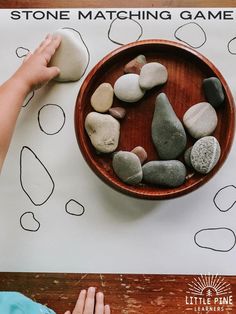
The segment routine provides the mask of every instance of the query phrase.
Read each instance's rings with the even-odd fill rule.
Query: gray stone
[[[181,185],[185,182],[186,174],[186,169],[183,163],[177,160],[170,160],[166,161],[152,161],[147,163],[142,167],[143,169],[143,178],[146,183],[164,186],[171,187],[177,187]]]
[[[215,137],[211,136],[207,136],[200,139],[193,145],[190,156],[192,165],[195,170],[200,173],[205,174],[209,173],[215,166],[220,158],[221,150],[218,140]]]
[[[123,75],[117,79],[114,85],[114,92],[117,98],[121,100],[121,101],[130,102],[130,103],[135,102],[139,100],[144,96],[145,92],[145,91],[140,88],[139,81],[139,75],[135,74],[126,74],[124,75]]]
[[[202,102],[197,104],[196,104],[189,108],[185,113],[183,117],[183,122],[190,135],[196,139],[198,139],[205,136],[211,135],[214,131],[217,125],[218,120],[217,115],[215,110],[211,105],[210,103],[206,102]]]
[[[206,98],[211,105],[216,108],[220,106],[224,101],[225,97],[224,94],[223,87],[220,80],[216,77],[209,77],[211,78],[204,79],[203,82],[203,87]]]
[[[143,176],[141,164],[139,158],[134,153],[126,151],[120,151],[116,153],[115,153],[113,157],[112,165],[115,173],[120,179],[122,181],[130,185],[136,185],[141,182]]]
[[[156,86],[163,84],[167,81],[168,75],[168,74],[167,70],[165,66],[159,63],[155,62],[151,62],[146,64],[142,67],[140,74],[139,83],[141,88],[147,90],[148,90]]]
[[[193,168],[191,162],[191,158],[190,158],[192,147],[193,146],[189,147],[185,152],[184,155],[184,159],[185,163],[189,168]]]
[[[146,57],[143,55],[138,55],[138,56],[125,65],[124,70],[125,73],[133,73],[140,74],[141,69],[146,62]]]
[[[91,106],[98,112],[99,112],[103,113],[107,111],[111,108],[113,101],[113,97],[114,93],[113,88],[110,83],[103,83],[99,85],[91,97]]]
[[[159,155],[160,159],[168,160],[175,159],[184,151],[186,147],[187,139],[185,131],[183,126],[181,122],[176,115],[167,97],[163,92],[157,96],[156,101],[154,114],[152,122],[152,136],[153,142],[156,148]]]

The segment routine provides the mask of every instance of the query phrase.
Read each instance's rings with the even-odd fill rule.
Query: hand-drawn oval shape
[[[236,37],[235,37],[231,39],[228,43],[227,47],[230,54],[235,55],[236,55]]]
[[[39,127],[41,131],[48,135],[54,135],[60,132],[62,129],[65,123],[66,118],[64,110],[58,105],[56,104],[47,104],[43,106],[42,106],[38,112],[38,119]]]
[[[26,97],[22,106],[23,107],[25,107],[30,103],[34,96],[35,92],[33,91],[31,91]]]
[[[40,223],[35,217],[34,213],[29,211],[22,214],[20,218],[20,224],[21,226],[25,231],[36,232],[38,231],[40,227]]]
[[[26,56],[27,56],[27,54],[31,51],[27,48],[23,47],[17,47],[16,51],[15,51],[18,58],[22,58]]]
[[[183,42],[193,48],[198,48],[202,47],[205,43],[207,39],[206,34],[204,30],[200,25],[195,22],[190,22],[183,25],[178,28],[177,29],[174,34],[175,38],[182,42]]]
[[[236,187],[233,185],[229,185],[222,188],[218,191],[214,197],[213,201],[215,205],[219,210],[223,212],[227,212],[229,210],[235,205],[236,201]]]
[[[80,203],[77,201],[73,199],[71,199],[66,203],[65,208],[65,210],[68,214],[76,216],[82,216],[84,214],[85,210],[84,206]]]
[[[25,146],[21,149],[20,156],[20,183],[23,190],[35,206],[39,206],[44,204],[49,199],[53,192],[55,187],[55,184],[49,172],[41,161],[31,148]]]
[[[194,237],[194,243],[201,248],[207,249],[219,252],[228,252],[233,249],[236,243],[236,236],[233,230],[230,229],[225,227],[222,227],[218,228],[210,228],[202,229],[197,232]]]

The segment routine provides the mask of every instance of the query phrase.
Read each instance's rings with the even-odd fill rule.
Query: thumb
[[[54,78],[60,74],[60,69],[57,67],[48,67],[47,73],[48,75],[48,80],[50,80]]]

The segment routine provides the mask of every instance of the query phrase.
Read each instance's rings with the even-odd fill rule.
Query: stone
[[[211,105],[210,103],[206,102],[203,102],[196,104],[189,108],[185,113],[183,117],[183,121],[184,125],[189,133],[193,138],[198,139],[205,136],[211,135],[214,131],[217,125],[218,121],[217,115],[215,110]]]
[[[138,56],[125,65],[124,70],[125,73],[133,73],[140,74],[141,69],[146,62],[146,57],[144,55],[140,55]]]
[[[134,148],[131,152],[137,155],[142,165],[144,162],[147,158],[147,153],[143,147],[139,146],[138,146]]]
[[[121,107],[113,107],[109,109],[110,116],[111,114],[114,118],[119,119],[123,119],[125,117],[126,113],[126,112],[125,108]]]
[[[191,158],[190,158],[192,147],[192,146],[190,147],[185,151],[184,156],[184,161],[186,165],[190,168],[193,168],[191,162]]]
[[[126,151],[120,151],[114,154],[112,163],[113,169],[116,174],[120,179],[122,181],[130,185],[136,185],[141,182],[143,176],[141,164],[139,158],[134,153]]]
[[[145,90],[148,90],[156,86],[163,84],[167,81],[168,75],[168,74],[167,70],[165,66],[159,63],[155,62],[151,62],[146,64],[142,67],[140,74],[139,83],[141,88]]]
[[[158,153],[160,159],[169,160],[175,159],[185,150],[187,141],[186,133],[182,124],[178,117],[176,115],[165,93],[162,93],[157,96],[155,105],[155,109],[153,117],[151,129],[152,133],[152,139]]]
[[[53,34],[61,36],[61,42],[59,47],[56,51],[51,60],[49,66],[57,66],[60,70],[60,74],[54,79],[57,81],[63,82],[76,81],[80,79],[86,70],[89,60],[89,56],[87,48],[84,43],[81,36],[77,31],[70,29],[59,29]]]
[[[224,101],[225,97],[223,89],[223,87],[220,80],[216,77],[209,77],[211,78],[204,79],[203,82],[203,87],[205,95],[205,96],[208,101],[213,107],[218,108]]]
[[[209,173],[215,166],[217,163],[220,157],[221,151],[220,145],[218,141],[215,137],[211,136],[207,136],[200,139],[193,145],[190,156],[192,165],[195,170],[200,173],[205,174]]]
[[[113,99],[114,93],[113,88],[110,83],[103,83],[99,85],[92,95],[91,100],[91,106],[98,112],[103,113],[108,111],[111,107],[113,103]]]
[[[110,153],[115,151],[118,145],[120,132],[120,123],[114,118],[108,114],[103,114],[95,112],[90,112],[87,116],[85,120],[85,128],[88,135],[90,139],[92,144],[98,152],[105,153]]]
[[[177,160],[169,160],[165,161],[151,161],[147,163],[142,167],[143,171],[143,179],[146,183],[164,186],[171,187],[177,187],[181,185],[185,182],[186,174],[186,169],[183,163]]]
[[[139,81],[139,75],[135,74],[126,74],[124,75],[123,75],[117,79],[114,85],[114,92],[117,98],[123,101],[131,103],[135,102],[139,100],[144,96],[145,92],[145,91],[140,88]]]

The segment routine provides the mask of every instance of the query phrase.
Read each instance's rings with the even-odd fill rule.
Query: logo
[[[216,275],[201,275],[195,278],[194,278],[192,282],[188,284],[188,289],[186,292],[186,296],[185,300],[186,306],[186,310],[198,313],[202,313],[225,312],[232,311],[233,303],[233,298],[231,289],[231,285],[226,281],[224,277]]]

